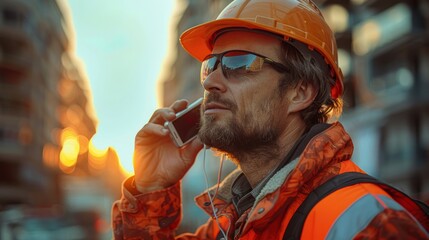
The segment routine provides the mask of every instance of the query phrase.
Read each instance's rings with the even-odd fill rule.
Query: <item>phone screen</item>
[[[182,142],[186,142],[190,139],[197,135],[199,129],[200,113],[200,108],[195,108],[173,121],[173,124],[179,136],[182,140]]]

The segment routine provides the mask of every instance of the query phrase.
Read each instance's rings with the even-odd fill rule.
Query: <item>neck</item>
[[[263,147],[263,149],[258,149],[254,151],[240,154],[236,159],[236,161],[248,180],[252,187],[256,186],[280,164],[283,159],[289,152],[297,141],[305,131],[306,127],[303,121],[298,117],[293,119],[285,126],[284,130],[276,142],[276,146],[269,147]]]

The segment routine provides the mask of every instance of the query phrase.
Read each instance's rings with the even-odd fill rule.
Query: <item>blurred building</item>
[[[63,16],[64,7],[55,0],[34,1],[20,0],[0,0],[0,239],[29,239],[25,236],[43,236],[50,237],[42,239],[62,239],[63,234],[71,234],[77,239],[91,239],[108,238],[110,211],[111,203],[120,196],[118,187],[124,177],[120,169],[117,155],[113,149],[99,150],[92,145],[91,140],[96,131],[96,123],[88,80],[70,46],[72,39],[70,22]]]
[[[316,0],[315,3],[322,8],[325,18],[335,32],[339,51],[339,61],[345,77],[344,115],[341,120],[353,138],[355,146],[354,160],[366,171],[398,187],[413,196],[429,202],[429,115],[429,96],[426,92],[429,87],[429,2],[425,0]],[[182,32],[188,28],[215,18],[230,1],[222,0],[177,0],[180,10],[172,21],[178,26],[173,38],[174,47],[170,57],[170,62],[160,80],[161,106],[169,106],[175,99],[186,98],[192,101],[201,96],[203,92],[199,78],[200,63],[186,53],[177,40]],[[184,182],[184,208],[184,220],[180,231],[195,230],[195,226],[205,221],[207,217],[190,203],[197,192],[205,188],[197,185],[195,179],[203,177],[199,159],[197,164],[191,170]],[[212,176],[217,174],[216,159],[210,158],[207,168]],[[216,177],[211,177],[211,184],[215,183]],[[191,219],[186,216],[196,216]]]
[[[176,12],[172,19],[174,32],[172,32],[172,43],[171,52],[169,52],[169,65],[166,67],[167,71],[163,71],[160,80],[160,105],[164,106],[168,106],[176,100],[180,98],[185,98],[192,101],[202,96],[203,90],[200,84],[199,76],[200,68],[200,63],[189,55],[181,46],[178,40],[180,34],[189,28],[197,25],[209,20],[216,18],[222,9],[231,1],[229,0],[176,0],[177,4]]]
[[[320,2],[323,7],[325,17],[335,31],[339,50],[339,60],[345,76],[345,110],[342,120],[354,140],[355,150],[353,160],[370,173],[396,186],[415,197],[429,202],[429,124],[429,96],[426,92],[429,87],[429,12],[429,2],[425,0],[393,0],[389,1],[373,0],[357,0],[347,1],[325,0]]]

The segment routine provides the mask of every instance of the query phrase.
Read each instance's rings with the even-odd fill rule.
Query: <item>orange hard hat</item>
[[[337,50],[336,43],[333,33],[325,21],[320,11],[314,3],[310,0],[235,0],[228,5],[220,14],[217,19],[194,27],[187,30],[181,35],[180,40],[182,45],[187,52],[195,58],[201,61],[212,52],[213,46],[213,39],[218,31],[229,28],[244,28],[272,33],[282,36],[284,40],[288,41],[293,40],[303,43],[307,46],[309,51],[315,51],[319,53],[330,67],[332,76],[336,80],[335,84],[331,89],[331,96],[335,98],[339,97],[343,91],[343,76],[338,64]]]

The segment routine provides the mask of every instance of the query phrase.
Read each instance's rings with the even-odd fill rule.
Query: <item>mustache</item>
[[[223,105],[232,111],[234,111],[237,109],[237,105],[231,101],[227,99],[222,98],[220,94],[218,93],[209,93],[205,95],[205,99],[204,104],[215,102]]]

